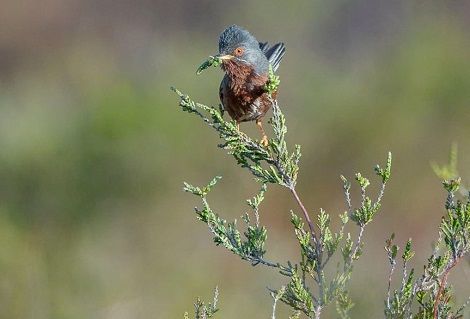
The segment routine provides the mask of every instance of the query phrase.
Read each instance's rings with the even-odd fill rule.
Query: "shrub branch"
[[[223,247],[254,266],[263,265],[276,270],[289,281],[279,289],[269,289],[273,300],[271,319],[275,319],[276,308],[279,300],[293,310],[292,318],[299,318],[302,313],[309,318],[319,319],[325,307],[335,302],[338,316],[343,319],[349,318],[349,312],[354,305],[347,292],[355,261],[361,257],[366,227],[380,210],[387,183],[391,176],[392,155],[389,153],[384,167],[377,165],[374,170],[381,184],[377,196],[368,195],[370,180],[360,173],[355,174],[355,183],[360,190],[359,206],[355,207],[351,198],[352,183],[345,177],[341,176],[346,206],[346,211],[338,216],[342,222],[338,230],[331,229],[331,215],[320,209],[315,220],[311,218],[296,189],[301,154],[299,144],[290,152],[286,142],[287,128],[285,118],[277,102],[271,98],[273,114],[270,122],[273,133],[266,147],[239,130],[235,121],[225,121],[223,106],[213,107],[195,102],[177,89],[171,88],[179,97],[182,110],[198,117],[218,134],[222,141],[218,146],[232,156],[240,167],[247,169],[261,185],[260,192],[246,202],[253,212],[241,216],[245,226],[241,229],[236,220],[229,222],[221,217],[210,207],[207,196],[221,177],[217,177],[201,188],[185,182],[184,190],[200,198],[203,206],[194,208],[197,218],[207,225],[216,245]],[[409,269],[409,262],[414,256],[411,239],[405,244],[402,255],[398,256],[399,247],[393,243],[394,233],[386,242],[385,248],[390,266],[389,271],[384,313],[386,318],[420,319],[461,318],[464,307],[470,303],[470,299],[455,311],[451,303],[452,289],[447,280],[450,273],[470,250],[470,193],[463,194],[464,200],[456,198],[461,184],[456,171],[456,147],[452,148],[449,166],[432,165],[437,175],[449,177],[442,182],[448,196],[445,202],[446,215],[441,220],[438,240],[421,276],[417,278],[413,268]],[[300,260],[294,263],[290,261],[282,263],[265,258],[268,229],[260,221],[260,207],[269,184],[276,184],[288,189],[302,212],[303,219],[291,211],[291,221],[300,252]],[[195,318],[210,318],[216,311],[216,297],[213,304],[206,306],[197,300]],[[338,263],[335,275],[327,275],[331,258],[339,251],[343,261]],[[271,70],[269,82],[264,88],[269,94],[277,89],[280,80]],[[392,280],[397,268],[397,258],[401,258],[402,277],[398,288],[393,289]],[[350,223],[357,228],[357,237],[353,238],[350,232],[345,231]],[[218,61],[213,61],[200,67],[206,68]]]

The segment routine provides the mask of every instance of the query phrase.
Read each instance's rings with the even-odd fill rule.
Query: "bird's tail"
[[[277,70],[284,55],[286,50],[284,43],[278,43],[272,46],[269,46],[267,42],[263,43],[260,43],[260,48],[265,55],[272,66],[274,72],[275,71]]]

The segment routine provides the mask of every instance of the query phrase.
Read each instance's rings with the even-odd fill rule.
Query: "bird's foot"
[[[263,128],[261,120],[257,119],[259,120],[256,120],[256,124],[258,128],[260,131],[262,138],[260,141],[260,144],[265,147],[267,147],[269,144],[269,142],[266,134]]]
[[[267,147],[269,144],[268,137],[265,135],[264,134],[261,140],[260,139],[260,143],[263,147]]]

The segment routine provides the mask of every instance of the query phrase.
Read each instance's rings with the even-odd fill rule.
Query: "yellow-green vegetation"
[[[218,57],[216,56],[209,56],[209,58],[202,63],[198,68],[196,72],[197,75],[201,74],[204,70],[210,67],[217,67],[221,65],[222,64],[222,60]]]

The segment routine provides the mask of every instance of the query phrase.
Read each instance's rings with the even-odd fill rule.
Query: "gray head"
[[[219,56],[224,60],[228,60],[235,59],[239,62],[247,64],[254,68],[255,72],[259,74],[267,74],[269,69],[269,62],[265,55],[261,50],[258,42],[255,37],[246,30],[236,25],[232,25],[225,29],[221,34],[219,40]]]

